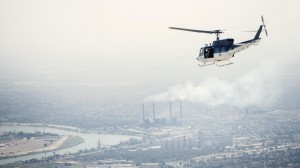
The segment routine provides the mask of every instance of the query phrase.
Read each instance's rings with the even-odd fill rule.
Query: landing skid
[[[202,67],[212,65],[216,63],[210,63],[208,64],[204,63],[202,64],[198,64],[199,67]]]
[[[230,65],[233,64],[232,62],[229,61],[228,60],[226,61],[227,63],[223,64],[221,62],[225,62],[225,61],[221,61],[221,62],[216,63],[216,66],[220,67]],[[220,63],[221,63],[221,64]]]

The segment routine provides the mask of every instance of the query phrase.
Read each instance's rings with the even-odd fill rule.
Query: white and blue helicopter
[[[261,16],[262,22],[254,38],[246,41],[234,44],[234,39],[230,38],[220,40],[220,34],[225,32],[221,30],[214,30],[210,31],[200,30],[189,29],[173,27],[168,28],[173,29],[187,31],[201,33],[216,34],[216,40],[211,44],[210,45],[206,44],[205,47],[201,47],[199,55],[196,59],[200,62],[199,66],[205,66],[215,64],[218,66],[223,66],[232,64],[234,64],[228,60],[235,56],[235,54],[247,48],[252,45],[257,44],[260,40],[260,34],[262,30],[263,27],[264,29],[267,37],[268,35],[263,16]],[[247,32],[251,32],[253,31],[249,31]],[[224,63],[225,61],[225,64],[221,64]]]

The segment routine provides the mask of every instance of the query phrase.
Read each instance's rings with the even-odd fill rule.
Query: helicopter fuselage
[[[234,39],[228,38],[229,39],[225,39],[213,41],[212,45],[207,45],[204,47],[200,48],[200,52],[198,57],[197,58],[198,61],[204,63],[212,62],[213,63],[221,61],[229,60],[230,58],[234,57],[234,54],[241,51],[258,42],[259,42],[260,38],[246,41],[236,44],[234,44]]]

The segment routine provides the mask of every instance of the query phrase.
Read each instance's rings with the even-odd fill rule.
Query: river
[[[131,138],[140,139],[140,137],[124,135],[108,134],[85,133],[76,132],[57,129],[55,128],[30,126],[16,125],[10,126],[2,125],[4,126],[0,126],[0,132],[10,132],[8,131],[14,132],[12,131],[18,132],[22,131],[28,133],[33,133],[37,131],[44,132],[53,133],[61,135],[66,135],[79,136],[84,139],[84,142],[75,146],[69,148],[58,150],[55,151],[55,154],[60,154],[60,155],[68,153],[75,153],[79,151],[77,150],[83,150],[87,149],[96,148],[98,145],[98,140],[100,140],[101,144],[101,146],[109,146],[118,144],[122,141],[126,141],[130,139]],[[11,158],[5,159],[0,160],[0,165],[3,164],[12,163],[18,161],[22,161],[29,160],[35,158],[39,159],[46,156],[50,156],[54,154],[52,151],[44,153],[32,154],[24,156],[20,156],[15,158]]]

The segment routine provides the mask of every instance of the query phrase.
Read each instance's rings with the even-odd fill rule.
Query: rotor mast
[[[211,32],[216,34],[216,40],[219,40],[220,38],[220,34],[224,32],[220,30],[215,30]]]
[[[216,35],[216,39],[219,40],[220,38],[220,33],[221,33],[223,32],[219,32],[215,33]]]

